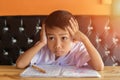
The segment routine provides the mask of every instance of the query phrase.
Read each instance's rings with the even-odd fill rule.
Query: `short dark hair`
[[[56,26],[62,29],[65,29],[66,26],[70,26],[69,20],[72,18],[76,18],[69,12],[64,10],[58,10],[53,12],[49,15],[48,16],[45,20],[44,22],[46,26],[46,27],[50,28],[54,28]]]

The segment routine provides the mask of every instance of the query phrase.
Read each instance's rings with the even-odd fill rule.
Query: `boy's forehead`
[[[58,27],[53,27],[55,28],[46,28],[46,33],[49,34],[66,34],[66,35],[70,33],[66,30],[62,29]]]
[[[67,31],[59,27],[51,27],[53,28],[46,27],[46,31],[61,31],[65,32]]]

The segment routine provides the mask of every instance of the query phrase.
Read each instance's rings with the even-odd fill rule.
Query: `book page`
[[[62,67],[54,65],[39,65],[37,66],[45,70],[46,72],[47,73],[42,73],[41,71],[41,73],[38,71],[32,68],[31,66],[26,69],[25,70],[25,71],[20,74],[20,76],[25,77],[55,77],[60,76],[61,70]]]
[[[45,70],[46,72],[47,73],[43,73],[36,70],[31,67],[31,66],[26,69],[25,70],[25,71],[20,74],[20,76],[25,77],[101,77],[101,76],[97,71],[92,69],[88,67],[85,67],[77,68],[73,66],[65,66],[51,65],[39,65],[37,66]]]
[[[70,66],[64,66],[62,70],[62,76],[65,77],[101,77],[101,76],[97,71],[90,68],[86,66],[87,67],[76,68],[78,67]]]

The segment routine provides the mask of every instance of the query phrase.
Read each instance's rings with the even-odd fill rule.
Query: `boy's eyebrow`
[[[67,33],[61,33],[63,34],[58,34],[61,35],[67,35]],[[47,35],[53,35],[55,34],[47,33]]]
[[[47,33],[47,35],[52,35],[54,34]]]
[[[66,33],[62,34],[58,34],[61,35],[69,35]]]
[[[54,36],[54,34],[49,33],[45,34],[48,36],[52,36],[50,35]]]

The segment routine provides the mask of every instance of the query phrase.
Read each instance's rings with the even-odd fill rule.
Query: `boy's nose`
[[[61,48],[61,42],[62,41],[58,40],[56,42],[55,48]]]

